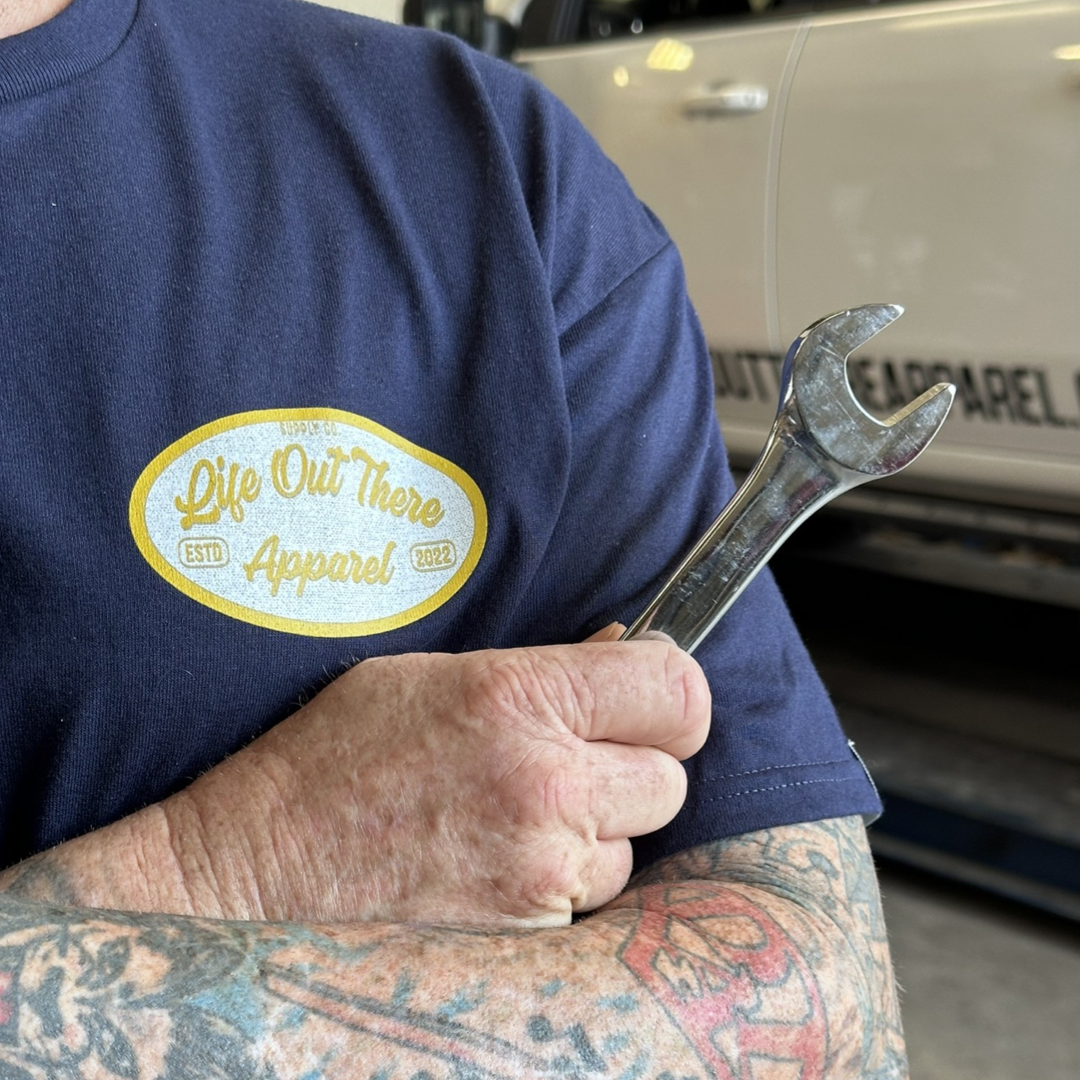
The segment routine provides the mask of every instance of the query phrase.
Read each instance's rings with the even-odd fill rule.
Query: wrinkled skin
[[[618,633],[614,627],[585,644],[455,655],[419,654],[369,660],[350,670],[291,717],[169,799],[95,834],[54,849],[50,858],[67,864],[81,904],[214,917],[348,922],[374,919],[536,927],[566,925],[574,912],[595,909],[621,893],[631,869],[630,837],[654,831],[675,817],[686,795],[685,773],[679,762],[701,747],[709,730],[710,696],[702,671],[690,657],[666,643],[604,641]]]

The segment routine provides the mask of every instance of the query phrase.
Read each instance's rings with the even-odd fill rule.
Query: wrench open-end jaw
[[[817,509],[846,490],[905,468],[925,449],[945,421],[956,391],[946,382],[932,387],[883,423],[867,413],[852,394],[845,369],[849,354],[903,314],[898,305],[869,305],[831,315],[808,327],[793,343],[785,361],[779,410],[761,456],[729,503],[650,604],[624,634],[624,638],[664,636],[691,653],[788,536]]]

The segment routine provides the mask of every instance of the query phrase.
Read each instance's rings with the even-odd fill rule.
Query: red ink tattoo
[[[734,1080],[747,1074],[746,1059],[755,1057],[799,1063],[801,1080],[822,1080],[827,1048],[827,1030],[821,991],[812,970],[784,930],[765,912],[736,892],[711,886],[706,893],[694,887],[659,885],[644,891],[661,894],[659,901],[643,912],[620,950],[620,959],[663,1007],[715,1080]]]

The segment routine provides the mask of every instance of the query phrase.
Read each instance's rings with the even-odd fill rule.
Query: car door
[[[635,33],[613,40],[522,51],[514,57],[569,105],[624,173],[640,198],[657,212],[680,249],[687,271],[689,288],[712,346],[776,343],[773,212],[776,197],[778,140],[787,78],[804,34],[804,25],[798,18],[761,24],[720,19],[683,26],[671,20],[654,32]]]
[[[1080,10],[1076,0],[1014,0],[886,6],[815,16],[794,74],[782,134],[777,205],[777,303],[781,336],[787,339],[823,313],[865,302],[901,302],[907,313],[851,367],[856,389],[868,407],[884,415],[931,383],[945,378],[958,384],[957,404],[940,438],[904,477],[926,490],[1071,511],[1080,511]],[[772,410],[760,403],[762,425]]]

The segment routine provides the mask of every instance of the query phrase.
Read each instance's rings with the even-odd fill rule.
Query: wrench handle
[[[733,497],[655,597],[622,636],[623,641],[643,636],[663,636],[691,654],[790,534],[817,509],[844,491],[872,477],[859,478],[841,467],[832,468],[797,425],[782,413],[774,425],[762,454]]]
[[[778,413],[759,460],[726,507],[622,638],[660,635],[691,654],[786,539],[813,512],[848,489],[903,469],[924,450],[946,419],[956,389],[948,383],[936,385],[882,423],[866,411],[852,394],[845,367],[849,353],[903,313],[897,305],[868,305],[831,315],[811,325],[793,343],[786,358]]]

